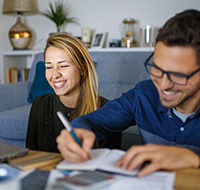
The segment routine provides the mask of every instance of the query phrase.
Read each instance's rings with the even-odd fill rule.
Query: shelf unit
[[[9,67],[15,67],[20,69],[23,68],[30,68],[33,60],[34,59],[34,55],[43,50],[16,50],[12,51],[2,52],[1,57],[0,67],[1,69],[1,84],[3,84],[7,83],[7,71]]]
[[[0,67],[1,71],[1,75],[0,80],[1,78],[1,84],[3,84],[7,83],[7,71],[9,67],[24,68],[30,68],[34,58],[35,54],[36,54],[43,51],[44,50],[12,50],[14,51],[10,51],[2,52],[1,57]],[[131,48],[103,48],[99,49],[93,48],[87,50],[90,52],[146,52],[153,51],[154,48],[152,47],[135,47]]]
[[[87,50],[90,52],[150,52],[154,50],[154,47],[132,47],[130,48],[91,48]]]

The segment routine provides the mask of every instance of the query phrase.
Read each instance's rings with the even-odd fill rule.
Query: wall
[[[186,9],[191,8],[200,9],[200,4],[199,0],[64,0],[67,4],[71,6],[72,13],[71,16],[77,17],[80,22],[80,26],[71,24],[65,26],[64,30],[76,36],[81,36],[81,27],[89,27],[94,30],[101,31],[105,31],[109,32],[109,38],[120,38],[119,26],[121,22],[124,18],[131,17],[138,21],[138,26],[140,26],[148,24],[160,27],[165,21],[176,13]],[[53,22],[41,15],[34,15],[32,16],[25,16],[24,21],[33,31],[33,41],[31,45],[33,49],[43,49],[45,45],[46,40],[50,32],[55,32],[56,28]],[[8,32],[11,27],[16,21],[16,17],[2,14],[3,0],[0,0],[0,10],[1,8],[0,19],[1,26],[0,33],[0,52],[12,50],[8,37]],[[51,0],[37,0],[39,11],[45,11],[49,8],[48,4]]]

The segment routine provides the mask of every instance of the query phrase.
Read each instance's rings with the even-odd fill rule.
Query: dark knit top
[[[59,152],[57,148],[56,138],[57,138],[64,127],[60,120],[59,119],[56,114],[57,111],[61,111],[65,114],[69,121],[72,113],[77,108],[69,108],[64,105],[56,94],[45,94],[47,95],[42,95],[37,97],[32,105],[29,118],[28,130],[27,132],[26,147],[32,150],[36,150],[52,152]],[[121,140],[121,134],[112,134],[101,142],[102,147],[116,148],[120,148]],[[100,106],[102,107],[108,100],[104,99],[106,98],[101,97],[100,100]]]

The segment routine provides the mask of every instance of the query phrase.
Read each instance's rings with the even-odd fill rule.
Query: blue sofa
[[[99,80],[100,95],[105,97],[110,100],[119,97],[121,93],[126,91],[134,87],[137,82],[150,77],[146,72],[143,62],[149,56],[151,52],[108,52],[100,51],[98,52],[90,52],[92,58],[94,62],[97,62],[96,68]],[[24,147],[25,145],[27,129],[29,113],[32,104],[27,101],[30,91],[33,80],[34,80],[36,63],[43,60],[43,52],[36,54],[36,55],[33,61],[31,69],[29,73],[29,77],[28,81],[24,82],[0,85],[0,141],[10,143]],[[122,138],[123,144],[123,148],[126,149],[129,145],[134,143],[133,140],[138,138],[137,129],[131,129],[137,131],[127,131],[125,135]],[[135,133],[135,138],[132,137],[133,133]]]

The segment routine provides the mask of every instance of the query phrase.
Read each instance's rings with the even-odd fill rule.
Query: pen
[[[73,128],[68,120],[64,114],[60,111],[59,112],[58,110],[57,115],[63,124],[65,128],[69,131],[77,143],[81,146],[82,146],[82,143],[81,142],[76,135],[73,129]]]

